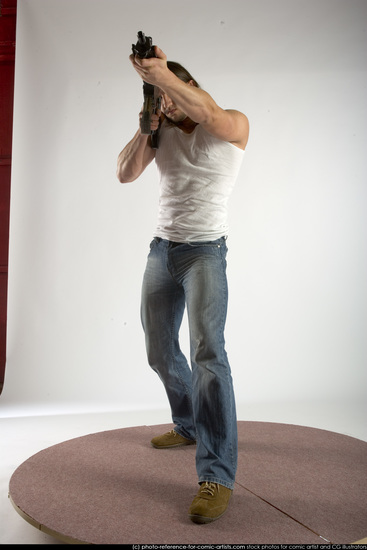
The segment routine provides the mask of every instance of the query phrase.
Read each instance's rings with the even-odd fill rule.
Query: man
[[[145,81],[157,87],[161,96],[161,113],[152,116],[152,131],[160,127],[160,144],[157,150],[151,148],[150,136],[143,135],[139,129],[118,157],[117,176],[121,183],[132,182],[139,177],[151,161],[155,159],[160,179],[160,193],[158,223],[148,258],[142,289],[141,317],[145,335],[148,361],[164,384],[171,408],[174,427],[172,431],[152,439],[152,446],[160,450],[197,443],[196,464],[200,489],[189,510],[189,516],[195,523],[208,523],[217,519],[226,511],[234,486],[237,463],[237,425],[234,393],[230,367],[225,349],[224,331],[228,300],[226,270],[227,202],[239,171],[249,132],[247,117],[236,110],[222,110],[181,65],[169,61],[160,48],[155,46],[155,58],[144,59],[131,55],[130,60],[138,75]],[[191,369],[179,345],[179,330],[186,305],[189,324]]]

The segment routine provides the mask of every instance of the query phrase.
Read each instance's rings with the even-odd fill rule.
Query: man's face
[[[167,94],[161,93],[161,109],[163,114],[170,120],[175,123],[178,123],[182,121],[186,118],[186,114],[183,111],[179,110],[175,104]]]

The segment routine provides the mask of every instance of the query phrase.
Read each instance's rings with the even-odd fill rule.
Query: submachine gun
[[[156,114],[160,107],[161,99],[155,92],[155,86],[143,81],[143,93],[144,99],[143,110],[140,122],[140,126],[142,134],[151,134],[151,147],[154,149],[158,149],[158,129],[154,131],[151,130],[151,115]],[[138,39],[136,45],[132,44],[132,53],[142,59],[147,58],[156,57],[151,37],[147,37],[141,30],[137,33]]]

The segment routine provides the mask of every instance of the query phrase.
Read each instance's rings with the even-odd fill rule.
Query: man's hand
[[[158,46],[154,46],[156,57],[145,59],[140,58],[131,54],[129,58],[135,70],[144,81],[148,83],[159,87],[170,74],[170,72],[167,66],[167,57],[164,53]]]
[[[159,109],[155,115],[154,112],[151,116],[150,122],[151,124],[151,130],[152,132],[157,130],[159,127],[161,112]],[[142,109],[139,114],[139,120],[141,120],[143,111]]]

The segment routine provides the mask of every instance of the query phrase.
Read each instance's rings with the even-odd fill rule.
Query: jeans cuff
[[[198,483],[200,484],[205,482],[209,482],[216,483],[225,487],[233,491],[235,482],[228,482],[212,476],[202,476],[204,477],[200,478]]]

